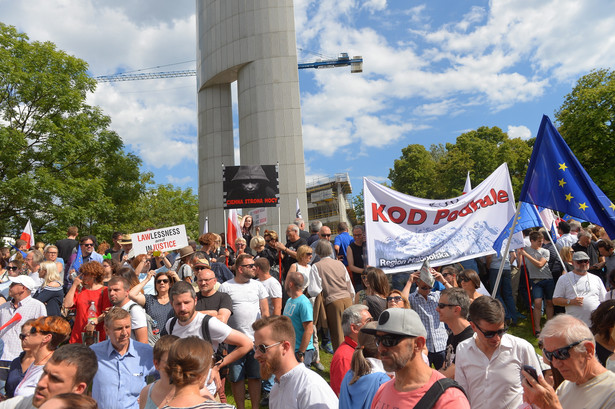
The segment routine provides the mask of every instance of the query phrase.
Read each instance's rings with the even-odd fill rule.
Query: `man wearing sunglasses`
[[[588,273],[589,267],[589,256],[581,250],[573,253],[573,271],[562,276],[558,281],[555,288],[553,296],[553,305],[565,307],[567,313],[579,319],[589,326],[591,323],[590,317],[592,313],[606,296],[606,290],[602,281],[598,276]]]
[[[440,318],[440,321],[446,324],[448,328],[447,332],[448,334],[445,359],[444,364],[440,372],[449,378],[454,378],[455,370],[455,357],[457,345],[463,341],[473,336],[474,332],[470,324],[467,319],[470,304],[470,300],[466,292],[460,288],[447,288],[441,292],[440,298],[436,308]]]
[[[446,377],[428,366],[423,359],[422,354],[426,341],[427,332],[418,314],[410,309],[393,308],[383,311],[379,317],[377,328],[361,328],[362,332],[375,335],[376,341],[383,365],[387,372],[395,372],[395,378],[381,385],[372,402],[372,408],[434,408],[438,409],[449,408],[462,409],[471,408],[464,393],[455,382],[451,383],[438,398],[433,406],[429,406],[423,399],[427,392],[433,385],[435,390],[442,386],[441,381]]]
[[[522,402],[521,370],[524,365],[529,365],[535,368],[540,368],[536,354],[532,345],[525,340],[506,333],[507,329],[505,322],[505,311],[501,302],[491,297],[485,296],[477,298],[470,306],[469,311],[471,326],[475,332],[475,336],[457,345],[456,358],[455,379],[465,389],[473,409],[492,408],[517,408]]]
[[[608,408],[615,408],[615,373],[607,370],[599,363],[595,355],[596,346],[593,334],[583,322],[567,314],[561,314],[546,323],[540,337],[544,347],[543,352],[544,360],[550,363],[552,367],[557,368],[565,380],[556,391],[540,375],[537,381],[524,371],[523,376],[524,401],[533,404],[538,408],[547,409]]]

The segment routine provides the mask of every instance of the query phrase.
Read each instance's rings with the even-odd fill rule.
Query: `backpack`
[[[156,321],[144,310],[146,316],[148,336],[148,344],[153,347],[156,342],[160,339],[160,329],[159,329]],[[128,312],[130,313],[133,307],[137,306],[139,304],[135,303],[129,307]]]
[[[212,317],[210,315],[204,314],[204,316],[201,327],[201,333],[203,339],[211,344],[211,338],[209,330],[209,322]],[[219,343],[218,349],[214,353],[213,361],[214,365],[222,360],[228,353],[228,349],[226,345],[227,344]],[[174,327],[177,321],[177,317],[173,317],[169,324],[169,329],[168,333],[172,335]],[[227,375],[229,370],[228,365],[220,369],[220,377],[223,378]]]
[[[452,379],[448,378],[443,378],[436,381],[419,401],[415,406],[416,409],[431,409],[437,402],[446,389],[453,387],[460,389],[463,393],[467,396],[463,388],[456,382]]]

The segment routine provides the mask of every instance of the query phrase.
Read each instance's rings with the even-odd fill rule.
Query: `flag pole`
[[[509,236],[506,244],[504,253],[500,253],[502,258],[502,262],[501,262],[496,280],[492,290],[492,297],[497,298],[497,292],[501,277],[504,265],[504,257],[508,257],[509,249],[510,245],[514,232],[520,212],[521,206],[521,201],[519,201],[517,207],[514,217],[512,226],[511,227]]]

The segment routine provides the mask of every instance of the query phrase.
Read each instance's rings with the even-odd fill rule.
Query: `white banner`
[[[368,258],[368,264],[382,269],[387,273],[395,273],[419,269],[426,258],[435,267],[495,253],[492,247],[495,240],[515,213],[514,197],[507,165],[503,164],[477,187],[460,197],[443,200],[434,200],[418,198],[403,194],[364,178],[364,201]]]
[[[131,234],[134,253],[136,255],[145,254],[149,251],[155,250],[164,251],[169,251],[188,246],[188,242],[185,225],[179,225],[175,226]]]
[[[249,214],[253,219],[253,224],[255,227],[260,226],[267,224],[267,208],[257,208],[250,211]]]

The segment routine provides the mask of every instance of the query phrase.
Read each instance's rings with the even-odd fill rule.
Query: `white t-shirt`
[[[574,383],[566,380],[559,387],[556,392],[561,404],[565,408],[584,408],[607,409],[615,407],[615,374],[609,370],[599,375],[580,385]]]
[[[237,283],[234,278],[223,283],[220,287],[219,291],[229,294],[233,303],[233,313],[228,322],[231,328],[235,329],[245,334],[254,342],[254,331],[252,328],[252,323],[261,318],[260,304],[260,300],[267,299],[268,295],[267,290],[259,281],[253,280],[243,284]]]
[[[327,383],[320,375],[301,364],[299,364],[288,372],[280,377],[279,382],[275,382],[271,390],[269,406],[272,409],[316,408],[329,409],[337,409],[339,404],[337,397],[331,388]]]
[[[131,327],[132,331],[131,336],[134,340],[135,338],[134,330],[142,328],[147,326],[147,319],[145,311],[142,307],[133,301],[130,301],[121,307],[125,310],[130,312],[131,318]],[[132,305],[136,305],[131,308]]]
[[[202,330],[202,322],[206,314],[195,312],[195,316],[191,322],[183,326],[179,320],[176,321],[172,334],[170,331],[170,323],[174,318],[169,319],[165,325],[167,333],[183,338],[191,336],[196,336],[203,339]],[[224,342],[231,332],[231,328],[213,316],[209,321],[208,326],[212,344],[214,351],[217,350],[219,343]]]
[[[265,288],[268,294],[269,314],[273,316],[273,300],[271,299],[278,298],[282,299],[282,287],[280,283],[275,277],[270,277],[264,281],[259,281]]]
[[[583,297],[583,306],[569,305],[565,306],[567,313],[583,321],[589,326],[591,325],[591,314],[605,298],[606,294],[606,290],[600,278],[592,273],[588,273],[582,276],[572,272],[568,272],[559,278],[554,291],[553,298],[558,298],[573,299],[577,297]]]

